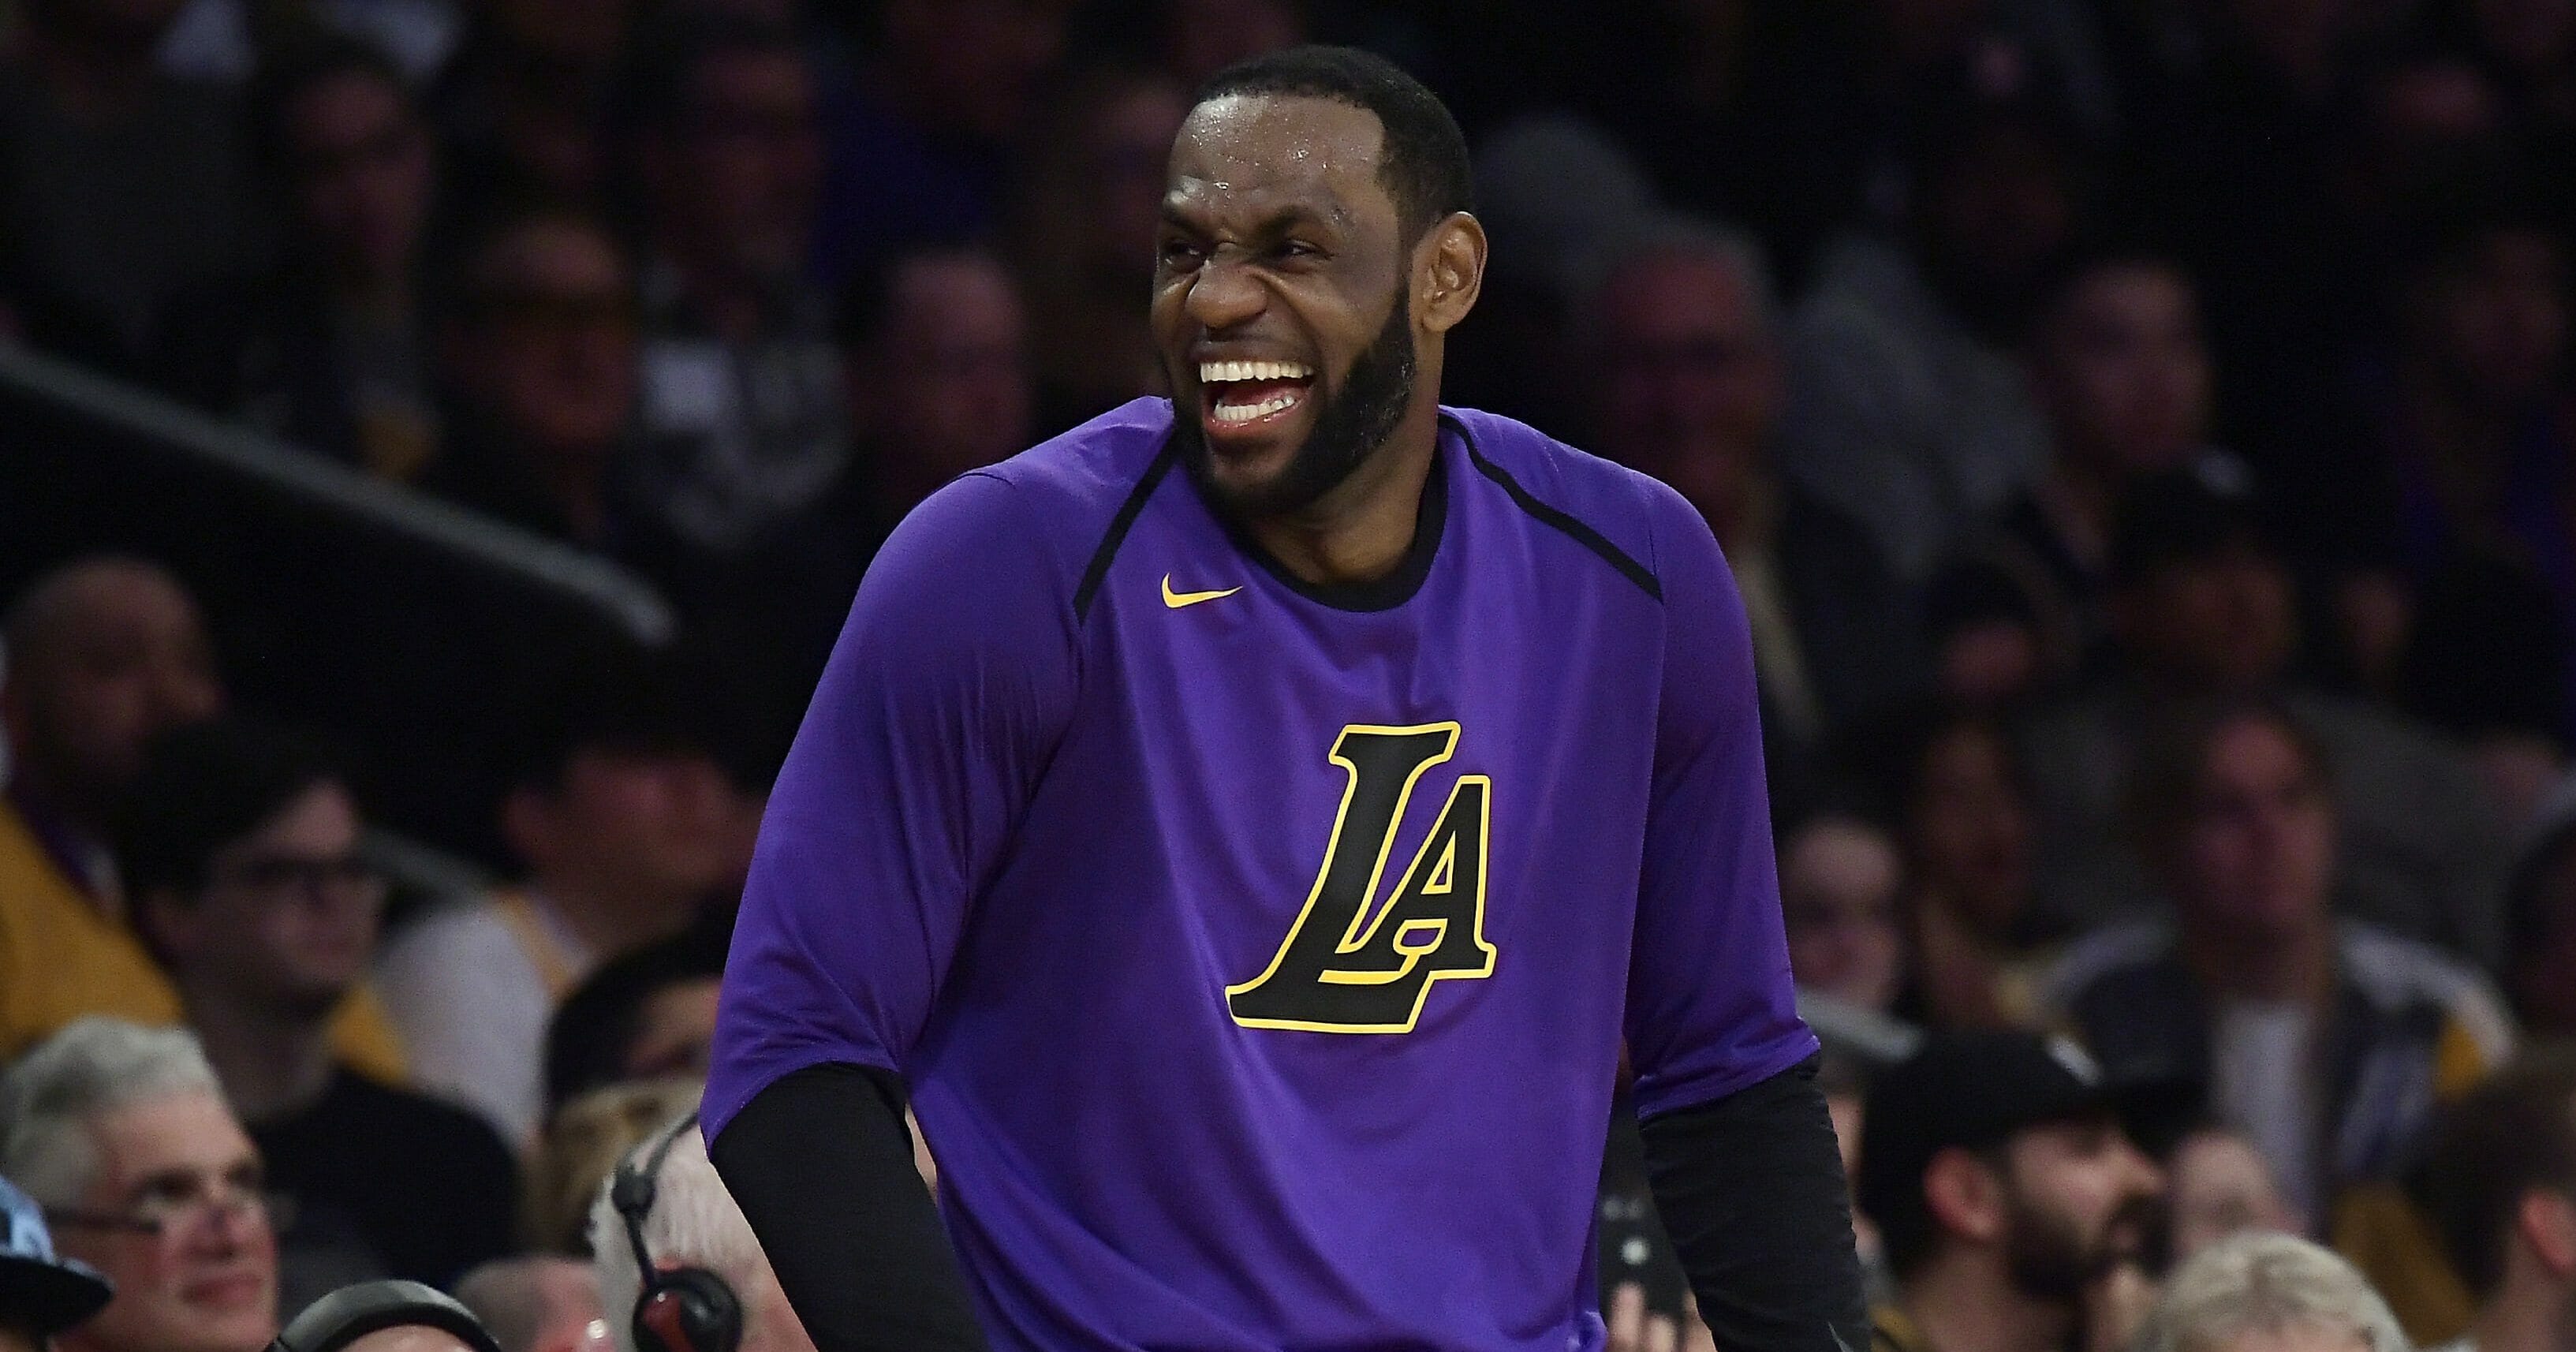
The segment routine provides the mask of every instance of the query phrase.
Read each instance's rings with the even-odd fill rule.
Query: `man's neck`
[[[1252,520],[1245,527],[1291,574],[1313,585],[1350,585],[1374,581],[1392,572],[1412,549],[1424,490],[1434,464],[1438,430],[1436,400],[1419,398],[1384,444],[1342,483],[1309,508],[1293,515]],[[1437,389],[1437,370],[1425,369],[1426,388]]]
[[[1932,1259],[1925,1269],[1904,1284],[1898,1302],[1933,1352],[2062,1352],[2075,1323],[2073,1310],[2033,1299],[2012,1288],[2000,1252],[1954,1249]]]
[[[156,70],[149,48],[137,53],[109,43],[84,41],[72,35],[31,31],[24,38],[27,58],[63,107],[81,120],[109,120],[129,113],[138,105]]]
[[[2333,931],[2331,922],[2322,918],[2302,932],[2279,939],[2252,941],[2236,936],[2198,932],[2187,927],[2179,943],[2185,963],[2209,991],[2222,997],[2270,1003],[2300,1003],[2322,1007],[2333,984]]]
[[[2480,1311],[2468,1331],[2475,1352],[2576,1352],[2576,1292],[2516,1261],[2509,1268],[2502,1289]],[[2528,1251],[2518,1257],[2529,1259]]]
[[[334,1065],[330,1047],[327,1016],[311,1017],[261,1009],[183,981],[180,989],[187,1017],[239,1118],[254,1125],[289,1117],[317,1103],[329,1087]]]
[[[672,934],[683,928],[696,898],[649,898],[624,888],[558,873],[537,876],[529,886],[544,908],[597,961],[605,961]]]

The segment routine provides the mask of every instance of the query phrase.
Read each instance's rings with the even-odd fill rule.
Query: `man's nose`
[[[1222,251],[1209,257],[1191,283],[1185,308],[1191,319],[1209,331],[1220,332],[1236,327],[1259,315],[1267,303],[1264,290],[1244,266],[1226,257]]]

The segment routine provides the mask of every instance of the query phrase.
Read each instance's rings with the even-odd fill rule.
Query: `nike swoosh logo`
[[[1225,589],[1188,592],[1175,592],[1172,585],[1171,576],[1167,573],[1162,582],[1162,597],[1168,609],[1177,609],[1234,595],[1242,590],[1241,586]]]

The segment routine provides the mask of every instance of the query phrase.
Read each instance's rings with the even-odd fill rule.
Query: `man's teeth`
[[[1211,412],[1215,420],[1224,423],[1239,423],[1267,416],[1290,407],[1298,402],[1299,396],[1292,391],[1270,397],[1256,404],[1243,405],[1217,404]]]
[[[1312,376],[1311,368],[1295,363],[1256,361],[1224,361],[1220,362],[1201,362],[1199,369],[1200,379],[1205,383],[1293,379],[1303,379]]]

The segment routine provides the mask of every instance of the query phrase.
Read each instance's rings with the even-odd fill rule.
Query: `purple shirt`
[[[1298,583],[1212,513],[1170,450],[1168,402],[1143,399],[940,491],[903,522],[870,570],[770,803],[727,974],[704,1123],[710,1136],[774,1079],[819,1062],[852,1062],[901,1072],[940,1168],[943,1217],[995,1349],[1598,1348],[1589,1226],[1622,1036],[1647,1116],[1724,1095],[1793,1066],[1817,1045],[1795,1013],[1774,875],[1746,617],[1703,519],[1668,488],[1486,413],[1448,412],[1413,551],[1382,583],[1330,592]]]

